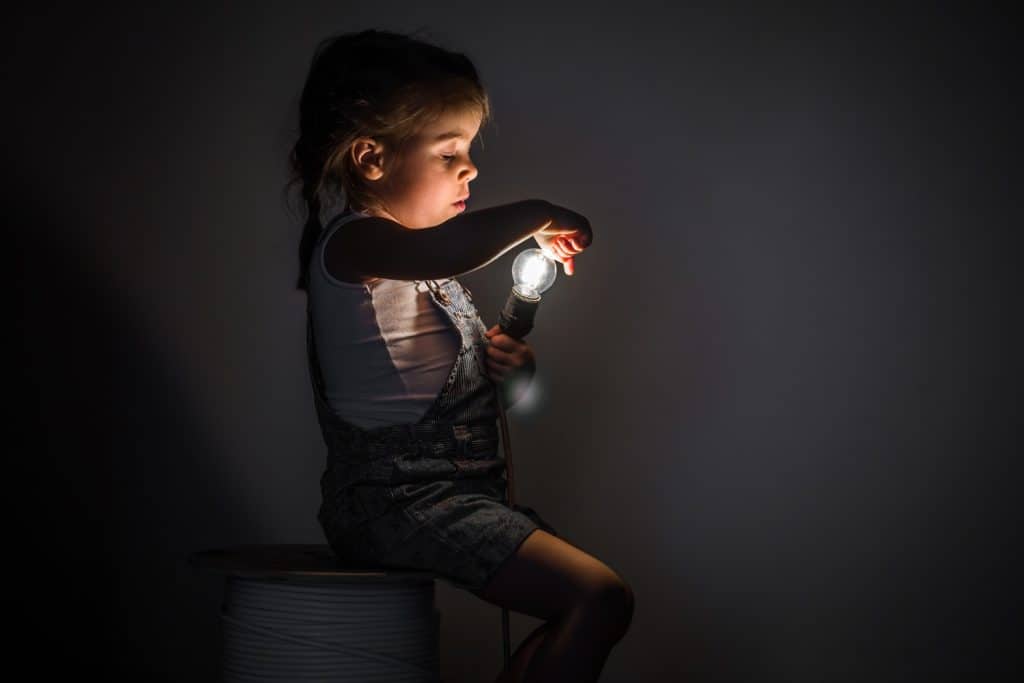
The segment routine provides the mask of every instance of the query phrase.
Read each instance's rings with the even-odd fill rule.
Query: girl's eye
[[[443,159],[447,162],[449,162],[455,158],[455,155],[442,155],[442,159]]]

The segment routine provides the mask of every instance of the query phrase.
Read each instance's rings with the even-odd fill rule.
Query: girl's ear
[[[368,180],[377,180],[383,176],[383,147],[372,138],[358,138],[353,144],[351,150],[352,159],[357,170]]]

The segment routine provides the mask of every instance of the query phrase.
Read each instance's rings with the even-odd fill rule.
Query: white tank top
[[[351,220],[366,217],[365,213],[356,212],[340,216],[320,237],[311,257],[309,289],[314,328],[314,338],[328,403],[343,419],[363,428],[419,421],[435,400],[454,365],[461,343],[461,336],[448,317],[431,299],[426,282],[383,279],[361,284],[341,281],[328,274],[323,258],[325,244],[338,229]]]

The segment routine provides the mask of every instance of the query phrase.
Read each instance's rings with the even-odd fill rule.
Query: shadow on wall
[[[137,298],[111,288],[113,279],[86,261],[76,236],[88,233],[90,218],[43,197],[23,180],[8,177],[3,185],[11,192],[6,214],[9,238],[13,241],[14,303],[14,381],[7,403],[14,406],[13,435],[4,448],[15,470],[7,475],[6,619],[17,629],[13,648],[35,672],[63,669],[99,674],[100,680],[217,680],[221,638],[218,611],[223,585],[218,579],[199,576],[187,564],[187,553],[223,543],[248,541],[244,511],[221,506],[228,483],[217,476],[217,450],[211,434],[205,433],[158,345],[132,306]]]

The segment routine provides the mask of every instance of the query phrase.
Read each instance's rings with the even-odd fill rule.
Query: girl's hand
[[[574,272],[574,256],[590,246],[594,237],[588,218],[578,213],[552,204],[552,221],[533,235],[539,247],[555,259],[562,262],[566,275],[572,276]]]
[[[505,334],[497,324],[485,333],[490,342],[487,346],[487,357],[486,361],[491,379],[502,383],[509,381],[516,386],[511,398],[513,402],[522,396],[536,371],[536,364],[533,351],[525,342]]]

